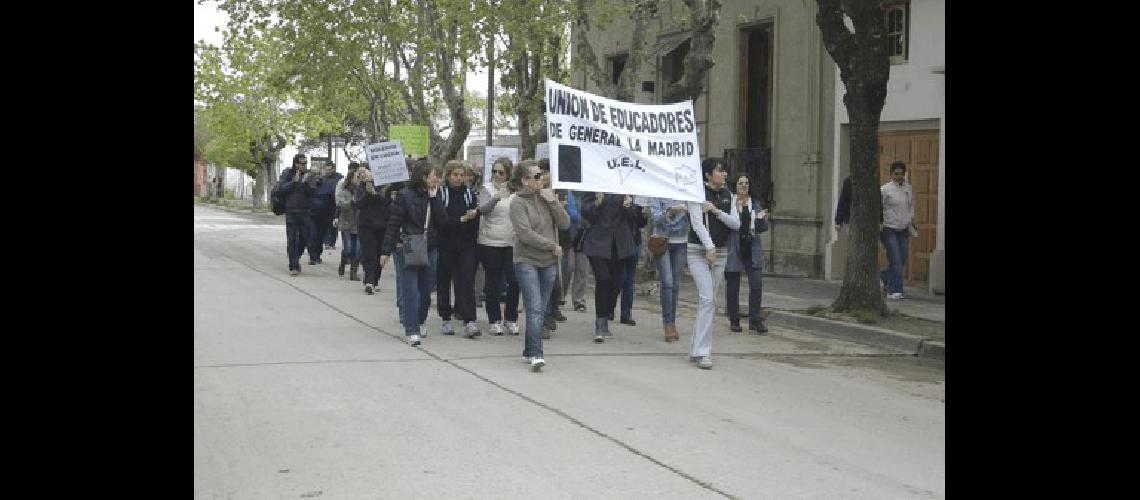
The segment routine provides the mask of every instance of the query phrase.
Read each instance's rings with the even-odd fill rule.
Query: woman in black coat
[[[591,225],[584,237],[583,250],[590,262],[595,278],[595,342],[600,343],[612,335],[608,328],[608,321],[613,315],[625,272],[622,260],[633,256],[636,250],[633,238],[633,226],[640,208],[632,203],[630,195],[595,193],[584,194],[581,210],[583,216]]]
[[[361,248],[361,258],[364,270],[364,293],[371,295],[376,290],[382,269],[379,262],[381,244],[385,233],[391,200],[389,193],[392,186],[375,187],[371,170],[365,165],[356,170],[356,186],[354,190],[353,205],[357,210],[357,231]]]

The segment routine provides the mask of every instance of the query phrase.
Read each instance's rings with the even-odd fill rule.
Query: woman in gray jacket
[[[357,231],[357,210],[353,204],[353,200],[356,183],[356,171],[359,166],[355,161],[348,165],[348,174],[340,183],[336,190],[335,198],[337,210],[337,217],[334,221],[334,225],[340,232],[343,246],[338,271],[338,276],[344,276],[346,263],[351,262],[349,280],[359,280],[358,271],[361,254],[360,244]]]
[[[762,281],[761,272],[764,266],[764,257],[760,234],[768,230],[768,211],[761,208],[759,201],[750,196],[750,180],[747,175],[742,174],[729,184],[736,187],[733,202],[741,217],[740,229],[732,231],[728,244],[728,256],[725,269],[727,311],[730,321],[730,329],[734,332],[741,332],[739,308],[739,288],[742,272],[747,272],[749,284],[749,330],[764,333],[768,331],[760,315],[760,308],[762,293]]]
[[[526,330],[523,356],[530,364],[533,371],[539,371],[545,365],[542,334],[544,314],[551,294],[563,248],[558,244],[556,229],[566,230],[570,225],[569,215],[559,202],[551,189],[544,187],[543,173],[534,159],[521,162],[515,169],[513,180],[521,188],[515,195],[510,207],[510,219],[515,229],[515,241],[513,253],[515,272],[521,290],[526,312]]]

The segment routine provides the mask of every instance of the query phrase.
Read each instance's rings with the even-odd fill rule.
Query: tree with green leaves
[[[603,95],[620,101],[633,102],[638,78],[641,67],[649,55],[645,42],[645,35],[648,22],[657,12],[660,0],[639,0],[599,6],[599,0],[576,0],[575,25],[575,49],[582,68],[601,90]],[[680,79],[665,86],[662,93],[662,102],[669,103],[696,99],[703,90],[706,75],[715,63],[712,53],[715,42],[715,28],[719,21],[720,0],[683,0],[683,4],[688,8],[689,16],[680,22],[690,33],[691,47],[684,60]],[[586,35],[591,29],[590,24],[593,13],[598,29],[603,29],[611,19],[618,16],[631,18],[633,22],[628,60],[615,85],[601,66],[595,51]]]
[[[280,56],[278,33],[226,30],[222,48],[200,43],[195,45],[195,101],[200,107],[196,112],[196,122],[207,131],[210,139],[202,148],[205,161],[224,167],[235,168],[254,175],[254,206],[261,206],[269,184],[275,177],[274,167],[277,153],[285,144],[285,137],[293,129],[286,105],[286,88],[280,82],[271,62]]]
[[[831,307],[836,311],[872,311],[880,315],[889,311],[880,291],[877,263],[881,205],[878,177],[879,150],[878,135],[881,112],[885,103],[890,69],[883,2],[858,0],[818,0],[817,24],[820,28],[825,47],[840,70],[840,77],[846,89],[843,100],[850,118],[851,205],[850,216],[851,237],[847,258],[847,269],[839,295]]]

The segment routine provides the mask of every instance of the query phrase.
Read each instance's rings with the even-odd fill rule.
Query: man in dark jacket
[[[308,162],[305,154],[296,154],[293,159],[292,167],[283,172],[275,189],[285,196],[285,208],[287,239],[287,250],[290,275],[295,276],[300,273],[300,265],[299,260],[302,251],[309,239],[311,197],[314,193],[312,186],[309,181],[313,175],[307,168]]]
[[[338,178],[336,177],[335,166],[328,162],[324,167],[322,176],[314,176],[312,183],[314,189],[310,207],[311,223],[308,243],[309,261],[310,265],[321,263],[322,246],[327,232],[335,215],[335,192]]]

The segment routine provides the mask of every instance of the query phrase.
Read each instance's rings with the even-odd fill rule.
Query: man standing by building
[[[300,273],[300,255],[309,238],[311,195],[315,192],[310,182],[314,176],[308,169],[308,161],[305,154],[294,155],[292,168],[282,172],[276,188],[285,200],[285,209],[287,240],[287,251],[290,275],[295,276]]]
[[[890,165],[891,181],[881,186],[881,196],[883,217],[880,237],[888,258],[889,264],[888,268],[879,272],[887,292],[887,298],[897,300],[903,298],[903,281],[902,274],[905,267],[908,253],[908,240],[912,233],[917,234],[913,229],[914,211],[913,195],[910,184],[906,182],[906,164],[900,160]]]

